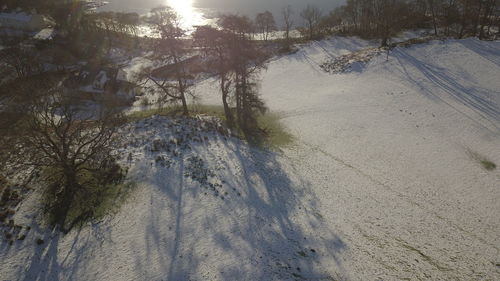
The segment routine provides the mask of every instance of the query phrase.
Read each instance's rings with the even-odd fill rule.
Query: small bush
[[[494,162],[488,159],[484,156],[476,152],[471,150],[472,149],[467,149],[467,153],[471,158],[475,160],[485,169],[489,171],[491,171],[495,170],[497,166],[496,165]]]
[[[485,169],[489,171],[495,170],[496,168],[496,164],[490,161],[486,160],[484,160],[480,161],[480,162]]]
[[[89,221],[98,221],[111,212],[121,203],[128,193],[133,184],[123,183],[125,176],[125,172],[116,164],[113,162],[102,169],[94,170],[83,170],[78,176],[78,182],[82,187],[73,196],[69,209],[65,215],[66,219],[63,228],[66,232],[70,230],[75,226],[81,226]],[[46,169],[44,172],[46,178],[51,179],[46,191],[43,201],[49,224],[55,224],[57,216],[59,214],[57,192],[61,183],[58,179],[60,178],[60,171],[52,169]]]
[[[275,113],[268,113],[260,115],[257,119],[257,123],[259,127],[265,134],[264,145],[272,148],[285,146],[289,144],[293,141],[293,137],[288,131],[284,125],[280,121],[280,116]]]

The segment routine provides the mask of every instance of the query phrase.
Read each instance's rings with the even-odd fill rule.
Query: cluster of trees
[[[490,34],[493,26],[498,27],[500,18],[498,12],[500,1],[496,0],[348,0],[346,4],[334,11],[334,15],[340,18],[344,25],[344,29],[352,33],[381,38],[385,42],[388,37],[405,28],[424,28],[432,27],[436,35],[456,36],[460,38],[467,36],[478,36],[482,38]]]
[[[94,208],[101,198],[101,194],[106,191],[106,186],[120,182],[123,178],[123,173],[111,154],[116,136],[117,124],[121,123],[121,114],[113,107],[104,106],[82,109],[81,101],[75,98],[76,89],[68,88],[64,81],[74,75],[63,70],[48,69],[43,62],[42,57],[36,48],[22,45],[18,45],[0,50],[0,62],[8,72],[0,81],[0,174],[14,168],[25,171],[33,171],[40,175],[38,179],[44,189],[46,208],[53,223],[60,226],[63,231],[69,231],[75,224],[93,216]],[[78,202],[82,202],[81,198],[85,198],[85,204],[81,206],[80,213],[69,215],[71,210]]]
[[[291,31],[296,28],[304,38],[311,40],[318,39],[325,35],[330,34],[333,32],[336,26],[340,25],[341,19],[338,15],[332,12],[326,15],[323,14],[322,10],[315,6],[308,4],[304,9],[300,10],[298,14],[302,21],[302,25],[296,23],[294,20],[296,13],[292,6],[288,5],[282,8],[280,18],[282,25],[281,29],[276,23],[274,16],[271,12],[267,11],[257,14],[253,24],[254,28],[254,32],[261,34],[262,40],[267,41],[271,32],[279,30],[283,30],[285,42],[289,43]]]
[[[72,75],[64,70],[50,71],[43,68],[35,49],[15,47],[0,51],[0,60],[11,68],[13,79],[0,86],[0,99],[1,103],[0,120],[9,120],[9,122],[0,122],[0,144],[9,144],[8,149],[0,149],[0,162],[32,167],[41,173],[46,187],[47,207],[53,223],[60,226],[63,231],[69,231],[74,225],[92,216],[92,197],[98,202],[100,193],[105,191],[107,185],[119,183],[123,178],[123,174],[112,155],[121,118],[121,114],[112,107],[83,108],[78,100],[73,99],[75,90],[62,83]],[[187,100],[194,82],[186,63],[196,53],[202,53],[203,58],[198,61],[205,72],[209,72],[218,78],[226,118],[229,126],[237,126],[247,133],[256,128],[256,114],[265,110],[264,103],[260,100],[258,92],[257,74],[264,66],[265,55],[260,48],[261,44],[253,40],[254,24],[248,17],[234,15],[222,15],[215,26],[199,26],[190,39],[186,38],[186,32],[181,26],[179,16],[169,7],[155,8],[143,20],[159,35],[151,40],[154,60],[168,66],[169,77],[158,77],[153,69],[144,69],[139,78],[144,84],[162,93],[161,103],[181,103],[185,115],[189,114]],[[131,32],[127,24],[117,24],[121,17],[114,13],[82,15],[79,20],[80,25],[79,32],[94,33],[103,40],[108,29],[111,34]],[[81,203],[81,198],[89,198],[85,204],[85,211],[75,216],[71,212],[75,205]],[[264,31],[270,32],[273,24],[269,14],[263,14]],[[92,24],[80,24],[88,20]]]
[[[181,102],[184,116],[189,114],[187,99],[187,95],[189,95],[192,84],[192,76],[188,72],[184,60],[190,49],[188,43],[185,39],[186,32],[181,26],[181,20],[178,14],[171,8],[167,6],[153,9],[145,20],[151,28],[159,37],[155,42],[154,59],[166,65],[172,65],[169,77],[158,77],[153,68],[147,68],[139,75],[138,80],[144,82],[141,84],[146,85],[149,81],[152,86],[149,87],[152,91],[162,93],[158,100],[160,106],[168,102]]]
[[[252,129],[255,125],[255,119],[256,113],[265,111],[265,106],[259,97],[257,79],[256,75],[264,66],[264,61],[266,56],[251,39],[252,23],[247,17],[235,15],[222,15],[218,21],[218,27],[214,28],[209,26],[198,27],[193,36],[196,43],[206,55],[207,61],[207,70],[211,71],[218,76],[220,84],[220,90],[224,107],[226,118],[230,124],[236,121],[240,127],[246,130]],[[235,107],[235,117],[228,104],[230,98],[234,99]]]
[[[0,118],[4,122],[0,122],[0,161],[3,169],[15,167],[27,171],[33,170],[39,177],[40,182],[44,183],[45,207],[53,224],[59,225],[62,231],[68,231],[75,225],[93,216],[94,208],[108,185],[121,182],[124,175],[112,156],[112,149],[115,145],[117,128],[121,121],[121,114],[112,107],[101,107],[82,109],[80,102],[74,99],[73,93],[61,83],[69,75],[63,72],[22,72],[17,75],[15,79],[1,85],[0,96],[2,107]],[[70,215],[72,208],[83,202],[83,197],[85,200],[79,211]]]
[[[256,75],[264,66],[265,55],[261,50],[258,43],[252,40],[254,25],[248,17],[236,15],[221,15],[216,26],[198,26],[192,35],[192,40],[186,39],[186,31],[181,27],[179,15],[169,7],[160,7],[152,10],[145,20],[160,38],[155,39],[154,59],[166,66],[162,70],[147,68],[143,69],[138,78],[139,83],[150,90],[161,94],[158,100],[159,106],[168,103],[180,103],[184,116],[189,114],[187,98],[193,95],[191,88],[194,84],[194,75],[189,68],[190,64],[198,64],[198,68],[217,77],[220,84],[220,89],[225,116],[229,126],[237,125],[244,130],[254,128],[256,113],[265,110],[264,103],[259,99]],[[263,13],[262,18],[268,17],[262,26],[265,31],[269,31],[272,21],[268,14]],[[203,58],[192,60],[194,50],[198,50]]]
[[[274,17],[272,13],[268,11],[265,11],[265,12],[257,14],[256,19],[255,17],[255,22],[257,29],[262,35],[262,40],[267,41],[271,32],[277,29],[276,23]]]
[[[327,14],[323,14],[322,10],[313,5],[307,5],[299,14],[303,22],[302,27],[297,27],[303,36],[311,40],[320,38],[336,31],[342,31],[346,33],[381,39],[384,46],[389,38],[404,29],[419,28],[432,28],[436,36],[455,36],[460,39],[466,36],[477,36],[482,39],[500,32],[500,0],[347,0],[346,4],[341,6]],[[276,25],[272,14],[267,11],[256,16],[255,23],[258,32],[262,34],[262,39],[267,40],[269,31],[276,30]],[[292,19],[294,12],[291,6],[286,6],[282,11],[282,19],[286,40],[294,24]]]
[[[296,26],[294,20],[295,12],[291,5],[287,5],[281,9],[281,20],[283,24],[282,30],[284,31],[284,37],[287,43],[289,43],[290,37],[290,33],[294,27],[298,27],[298,29],[302,35],[310,40],[317,39],[323,36],[323,35],[331,33],[335,27],[340,24],[340,18],[332,12],[328,15],[324,16],[322,11],[317,7],[313,5],[307,5],[299,14],[303,22],[303,27]],[[254,22],[255,30],[262,35],[262,40],[267,41],[270,33],[279,29],[272,13],[266,10],[265,12],[257,14]]]
[[[100,12],[98,13],[93,13],[85,14],[83,21],[83,25],[89,28],[93,28],[95,29],[100,28],[106,31],[108,37],[110,33],[127,34],[138,35],[138,29],[141,22],[140,16],[136,13],[105,12]]]
[[[27,115],[23,120],[27,129],[20,139],[22,147],[23,159],[29,160],[28,164],[34,165],[44,172],[44,179],[48,184],[45,194],[47,206],[45,206],[50,215],[51,222],[60,226],[62,231],[67,232],[75,225],[86,219],[93,217],[96,205],[93,201],[97,200],[109,185],[119,183],[123,178],[124,174],[112,155],[112,149],[115,145],[120,114],[104,106],[102,110],[92,110],[84,111],[69,97],[64,93],[65,89],[55,86],[44,92],[40,97],[33,99],[31,103],[25,104]],[[76,214],[70,215],[71,210],[76,205],[82,205]]]
[[[139,28],[142,23],[141,17],[136,13],[104,12],[95,13],[86,12],[84,7],[79,10],[79,12],[73,11],[73,15],[69,15],[63,11],[67,11],[67,6],[59,6],[62,15],[58,17],[59,30],[66,31],[66,37],[74,50],[84,46],[84,49],[93,54],[109,51],[112,46],[119,46],[123,48],[132,47],[136,47],[139,43],[138,37],[139,35]]]

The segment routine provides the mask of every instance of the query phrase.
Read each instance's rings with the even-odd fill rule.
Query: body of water
[[[153,8],[163,5],[168,5],[174,8],[182,17],[185,27],[189,26],[205,24],[207,19],[216,17],[218,13],[237,13],[241,15],[246,15],[253,19],[257,13],[268,10],[273,13],[278,24],[281,25],[281,11],[284,6],[291,5],[295,13],[294,21],[296,25],[302,25],[302,21],[299,16],[300,11],[308,4],[314,5],[321,9],[323,14],[327,14],[336,7],[345,3],[345,0],[106,0],[110,3],[98,9],[102,11],[135,12],[141,14],[145,14]]]

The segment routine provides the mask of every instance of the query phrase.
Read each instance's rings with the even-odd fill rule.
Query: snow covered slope
[[[351,73],[331,75],[321,71],[320,63],[347,50],[363,48],[366,44],[350,38],[334,38],[329,41],[317,42],[304,47],[296,54],[273,61],[262,77],[262,96],[272,110],[281,112],[285,123],[297,138],[296,146],[285,150],[284,154],[291,162],[300,167],[299,177],[312,185],[328,225],[339,234],[347,249],[343,266],[348,279],[443,279],[499,279],[500,239],[500,171],[486,172],[471,154],[479,154],[498,164],[500,159],[500,41],[486,42],[473,39],[438,41],[406,48],[397,48],[392,51],[387,62],[385,54],[377,57],[365,67],[361,66]]]
[[[500,170],[486,171],[471,154],[482,155],[499,165],[500,158],[500,42],[485,42],[474,39],[439,41],[393,50],[387,62],[384,54],[348,73],[331,75],[322,71],[320,65],[333,57],[374,45],[370,42],[351,38],[333,38],[303,46],[297,53],[272,60],[262,76],[262,94],[271,110],[281,112],[284,122],[296,137],[295,144],[278,152],[263,151],[249,147],[220,128],[214,120],[203,118],[184,120],[174,120],[157,117],[131,124],[124,131],[130,141],[120,148],[124,163],[130,166],[130,176],[139,185],[119,213],[103,222],[63,236],[49,233],[34,226],[24,242],[0,246],[1,278],[7,280],[400,280],[500,280]],[[208,81],[196,87],[206,103],[220,103],[215,84]],[[17,221],[30,223],[29,201],[19,211]],[[32,242],[41,236],[46,241],[42,246]]]

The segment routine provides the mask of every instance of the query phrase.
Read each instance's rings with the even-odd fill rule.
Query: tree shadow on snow
[[[337,270],[341,271],[340,253],[346,249],[345,243],[325,225],[311,185],[297,178],[291,180],[290,173],[294,173],[291,167],[284,168],[274,152],[261,150],[257,148],[241,149],[241,145],[233,148],[243,169],[244,187],[247,195],[243,198],[243,205],[249,210],[246,223],[238,226],[233,233],[238,233],[241,239],[249,244],[249,248],[229,248],[239,256],[252,256],[253,271],[251,277],[259,280],[280,279],[330,280],[333,276],[323,268],[319,268],[323,258],[333,260],[337,266]],[[241,275],[239,268],[235,267],[229,269],[231,273],[226,276],[225,280],[233,280]]]
[[[446,68],[424,62],[411,55],[404,48],[395,48],[391,55],[396,58],[401,66],[403,73],[411,83],[415,85],[429,98],[436,101],[445,103],[450,106],[476,123],[478,122],[455,106],[447,102],[435,91],[435,87],[429,87],[428,82],[436,86],[457,102],[464,105],[475,112],[482,117],[487,120],[496,128],[500,131],[500,127],[497,125],[500,120],[500,105],[494,102],[489,99],[492,93],[487,89],[481,87],[475,84],[463,85],[460,81],[460,76],[450,72]],[[407,66],[410,66],[419,71],[424,79],[418,79],[416,73],[411,73]]]
[[[39,245],[34,241],[24,241],[31,244],[25,244],[25,247],[33,247],[33,253],[26,264],[21,265],[16,275],[21,280],[38,280],[43,281],[74,280],[79,278],[78,271],[86,266],[86,264],[90,261],[91,257],[84,254],[90,244],[90,236],[86,235],[82,235],[81,230],[75,230],[71,232],[72,236],[69,245],[60,243],[65,239],[58,229],[54,229],[50,232],[44,229],[38,227],[37,223],[33,223],[33,228],[31,231],[35,233],[41,233],[43,243]]]
[[[500,67],[500,55],[499,57],[500,49],[500,42],[496,41],[482,41],[478,39],[467,39],[465,40],[458,40],[457,42],[461,44],[465,47],[476,53],[497,66]]]
[[[74,230],[65,236],[56,231],[49,231],[33,226],[29,238],[40,236],[44,241],[43,245],[29,244],[17,244],[9,251],[17,251],[24,247],[32,247],[33,253],[15,270],[20,280],[51,280],[105,279],[111,277],[116,280],[329,280],[345,277],[342,261],[347,245],[325,222],[311,184],[300,179],[294,166],[283,160],[279,153],[251,147],[238,139],[214,133],[210,135],[210,140],[191,142],[192,150],[191,154],[174,158],[173,166],[165,167],[151,162],[156,155],[152,152],[135,168],[144,177],[136,179],[144,183],[144,189],[137,189],[129,203],[125,205],[115,219]],[[192,170],[190,156],[200,157],[207,168],[213,170],[221,185],[216,190],[193,180],[186,174]]]
[[[330,280],[344,275],[341,256],[348,246],[325,223],[317,205],[312,185],[295,177],[293,168],[283,165],[277,153],[247,146],[238,140],[218,136],[218,147],[199,145],[192,150],[205,152],[199,154],[206,163],[218,162],[217,172],[224,179],[222,187],[216,193],[208,187],[198,186],[186,179],[186,163],[181,159],[175,169],[158,169],[152,183],[168,200],[152,195],[145,233],[146,245],[145,259],[136,259],[135,272],[144,272],[144,278],[150,280],[190,280],[194,279],[239,280]],[[159,267],[158,273],[163,275],[151,275],[151,263]],[[131,251],[141,251],[138,242]]]

